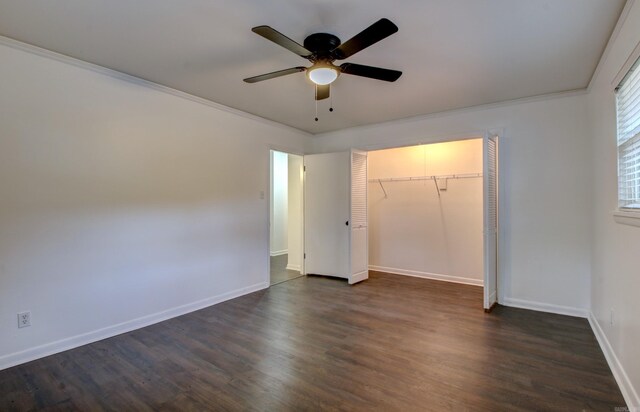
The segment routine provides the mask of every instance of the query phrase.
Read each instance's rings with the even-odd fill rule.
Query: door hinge
[[[303,254],[303,259],[306,259],[306,253]]]
[[[306,172],[306,166],[303,166],[303,171]]]

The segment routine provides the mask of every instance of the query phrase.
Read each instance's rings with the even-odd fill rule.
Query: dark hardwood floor
[[[274,256],[270,257],[270,284],[273,285],[286,281],[297,278],[302,276],[300,272],[287,269],[288,255],[284,254],[285,255]]]
[[[587,321],[582,319],[497,306],[490,315],[482,311],[481,288],[372,272],[370,280],[350,287],[345,281],[321,277],[303,277],[174,319],[0,372],[0,410],[245,410],[268,411],[345,410],[449,411],[612,411],[625,403]]]

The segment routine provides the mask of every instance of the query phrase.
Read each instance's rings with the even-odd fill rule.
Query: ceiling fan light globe
[[[336,80],[338,76],[338,72],[336,69],[328,67],[320,67],[309,70],[308,75],[309,79],[314,83],[318,85],[327,85],[331,83]]]

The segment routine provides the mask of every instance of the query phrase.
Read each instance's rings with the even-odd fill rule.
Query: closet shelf
[[[453,179],[476,178],[480,178],[484,175],[481,173],[469,173],[467,174],[457,174],[441,175],[419,176],[406,177],[386,178],[382,178],[368,179],[369,183],[395,182],[408,181],[422,181],[426,180],[443,179]]]

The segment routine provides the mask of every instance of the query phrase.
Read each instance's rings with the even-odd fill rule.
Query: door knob
[[[346,221],[345,224],[347,227],[349,225],[349,221]]]

